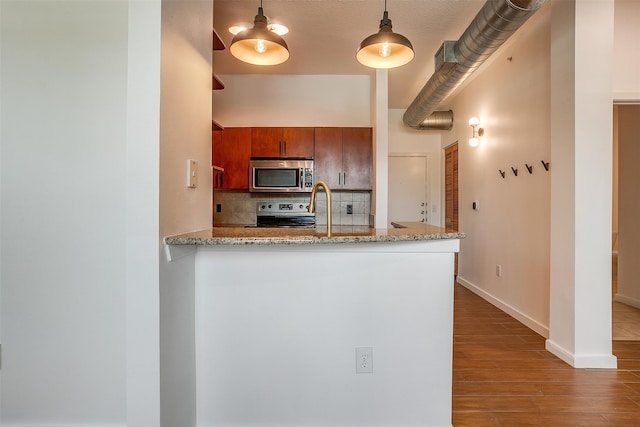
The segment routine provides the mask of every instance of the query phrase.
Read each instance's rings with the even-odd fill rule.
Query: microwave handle
[[[300,190],[303,190],[304,182],[304,168],[300,168],[299,171],[300,176],[299,177],[299,184]]]

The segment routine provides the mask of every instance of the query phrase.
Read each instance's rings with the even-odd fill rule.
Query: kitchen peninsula
[[[333,237],[327,238],[322,229],[273,229],[221,227],[164,238],[169,258],[192,257],[194,267],[195,305],[196,407],[201,425],[279,426],[408,425],[451,426],[452,341],[454,258],[463,234],[420,223],[408,223],[386,230],[361,227],[333,227]]]

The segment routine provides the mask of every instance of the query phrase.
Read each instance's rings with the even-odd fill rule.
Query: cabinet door
[[[212,131],[212,159],[211,166],[220,166],[222,157],[222,131]]]
[[[314,128],[292,127],[294,128],[284,128],[282,134],[282,151],[284,156],[293,157],[314,157]]]
[[[281,148],[283,136],[283,128],[259,127],[255,127],[251,129],[251,156],[256,157],[277,157],[282,156]]]
[[[331,189],[335,188],[339,188],[342,181],[342,128],[315,128],[315,181],[324,181]]]
[[[343,173],[342,189],[359,190],[372,190],[372,137],[371,128],[343,128],[342,132],[343,152]]]
[[[248,189],[249,159],[251,151],[251,128],[225,128],[222,133],[222,161],[220,166],[225,170],[223,188],[232,189]]]

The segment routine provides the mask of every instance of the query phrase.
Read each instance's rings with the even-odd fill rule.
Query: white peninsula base
[[[198,426],[451,426],[453,286],[454,252],[459,251],[459,239],[323,245],[199,246],[195,258],[196,402]],[[373,348],[372,373],[356,373],[356,350],[359,346]]]

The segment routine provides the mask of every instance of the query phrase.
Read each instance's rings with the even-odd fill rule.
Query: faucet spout
[[[327,237],[331,237],[332,233],[332,200],[331,191],[329,187],[326,183],[322,181],[317,181],[312,190],[308,210],[312,214],[315,210],[315,203],[316,193],[319,187],[321,187],[325,190],[327,203],[326,215],[327,223]]]

